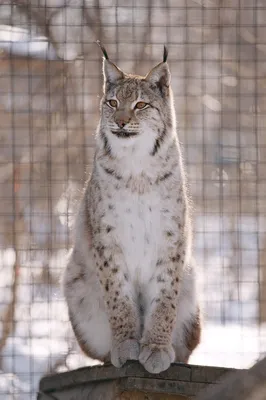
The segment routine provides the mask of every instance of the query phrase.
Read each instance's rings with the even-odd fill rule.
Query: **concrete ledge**
[[[195,396],[203,389],[219,380],[229,372],[234,370],[225,368],[197,366],[184,364],[174,364],[166,371],[156,375],[148,373],[138,362],[129,362],[120,369],[115,368],[111,365],[97,366],[83,368],[72,371],[44,377],[40,380],[38,400],[98,400],[164,400],[172,399],[179,400],[189,399]]]

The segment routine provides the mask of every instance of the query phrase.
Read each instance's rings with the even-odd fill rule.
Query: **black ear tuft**
[[[168,50],[166,46],[164,45],[163,61],[164,62],[166,62],[168,57]]]
[[[109,58],[107,52],[105,48],[98,39],[95,43],[99,46],[102,51],[103,54],[105,59],[108,60]]]

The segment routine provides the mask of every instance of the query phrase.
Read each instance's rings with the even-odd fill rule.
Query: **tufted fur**
[[[105,361],[110,359],[114,366],[120,367],[129,359],[138,359],[149,372],[157,373],[168,368],[173,360],[187,362],[200,337],[200,312],[197,295],[195,269],[191,259],[191,225],[186,185],[180,148],[176,130],[176,122],[170,83],[170,72],[166,62],[159,63],[146,77],[125,74],[107,58],[103,60],[104,92],[101,104],[101,117],[97,132],[96,151],[92,175],[86,186],[77,217],[74,244],[64,276],[64,290],[69,309],[69,315],[74,331],[82,349],[90,356]],[[146,103],[142,110],[135,107],[138,102]],[[110,106],[110,100],[116,100],[116,107]]]

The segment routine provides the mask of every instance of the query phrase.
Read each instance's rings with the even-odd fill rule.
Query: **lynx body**
[[[104,361],[110,361],[118,368],[130,359],[139,360],[149,372],[158,373],[168,368],[173,361],[187,362],[190,355],[200,340],[200,311],[196,286],[196,273],[191,257],[191,223],[185,176],[176,128],[175,114],[170,84],[170,75],[165,52],[163,61],[154,68],[144,77],[126,74],[111,62],[103,48],[104,94],[101,103],[101,116],[96,137],[96,149],[93,171],[84,191],[76,221],[74,244],[64,276],[64,290],[73,329],[83,351],[91,357]]]

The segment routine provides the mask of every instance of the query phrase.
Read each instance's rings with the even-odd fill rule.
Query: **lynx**
[[[138,360],[150,373],[158,373],[167,369],[173,361],[187,362],[191,353],[200,341],[201,320],[197,289],[196,269],[192,261],[191,250],[192,239],[190,213],[190,203],[188,199],[186,181],[177,132],[166,47],[164,51],[163,61],[153,68],[145,77],[122,72],[108,57],[106,50],[100,45],[104,54],[103,61],[104,84],[101,105],[101,116],[96,135],[96,148],[93,171],[84,191],[77,216],[73,248],[71,252],[64,276],[64,291],[68,306],[70,320],[76,337],[82,350],[90,357],[121,367],[127,360]]]

